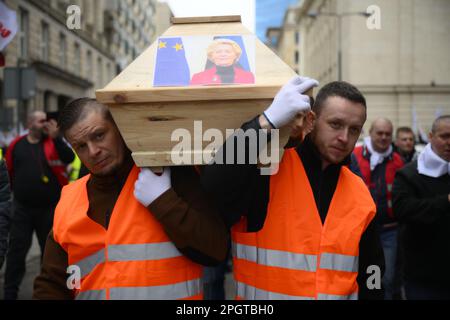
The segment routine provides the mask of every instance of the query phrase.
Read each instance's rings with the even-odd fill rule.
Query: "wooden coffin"
[[[194,132],[194,121],[200,121],[203,132],[210,128],[217,128],[226,136],[226,129],[235,129],[267,108],[280,88],[295,75],[294,71],[278,57],[275,53],[256,38],[255,43],[255,63],[256,67],[255,84],[183,87],[153,87],[154,65],[158,45],[156,41],[103,89],[96,91],[97,100],[108,106],[128,147],[132,150],[133,159],[139,167],[153,167],[178,165],[172,161],[173,148],[180,142],[170,140],[175,129],[185,128],[192,134],[191,150],[183,150],[192,154],[192,164],[205,164],[201,155],[212,150],[204,150],[212,141],[205,141]],[[228,16],[226,17],[172,18],[172,26],[161,36],[226,35],[247,35],[252,33],[241,24],[240,16]]]

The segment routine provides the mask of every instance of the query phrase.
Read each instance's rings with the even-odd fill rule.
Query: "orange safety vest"
[[[359,243],[363,233],[375,215],[376,209],[373,201],[363,181],[343,165],[324,225],[323,226],[315,202],[314,196],[301,160],[294,148],[285,151],[277,174],[272,176],[270,182],[270,195],[266,218],[263,228],[257,232],[246,232],[246,222],[244,218],[232,229],[234,276],[237,286],[237,299],[357,299],[358,293],[357,275],[358,268]]]
[[[76,299],[180,299],[202,299],[202,267],[182,255],[170,240],[159,223],[147,209],[136,200],[133,194],[134,184],[138,176],[139,170],[135,165],[130,173],[114,207],[109,226],[107,230],[87,216],[89,204],[86,185],[89,176],[84,177],[63,188],[61,198],[56,208],[53,228],[55,241],[67,252],[69,266],[78,266],[81,274],[80,288],[75,290]]]

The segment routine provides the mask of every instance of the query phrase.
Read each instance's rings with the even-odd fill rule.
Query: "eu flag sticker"
[[[185,86],[189,85],[190,79],[190,70],[186,58],[182,38],[180,37],[175,37],[171,38],[159,38],[158,42],[156,60],[153,86]]]

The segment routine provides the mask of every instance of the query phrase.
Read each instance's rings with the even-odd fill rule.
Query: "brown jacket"
[[[201,189],[199,176],[193,167],[172,167],[171,172],[172,188],[165,192],[150,205],[149,209],[162,225],[165,231],[177,248],[184,254],[196,262],[206,265],[214,265],[225,259],[228,247],[228,234],[225,226],[215,208],[211,205]],[[73,299],[73,291],[68,289],[66,285],[67,277],[68,258],[67,254],[59,244],[55,242],[52,230],[47,238],[41,274],[35,279],[33,297],[35,299]],[[91,176],[87,184],[89,203],[88,216],[93,220],[107,229],[115,203],[133,165],[132,157],[128,155],[124,165],[114,177],[101,177]]]

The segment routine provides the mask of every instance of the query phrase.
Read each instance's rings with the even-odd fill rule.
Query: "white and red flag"
[[[12,40],[16,34],[18,29],[16,12],[8,8],[4,2],[0,0],[0,51],[3,51],[6,47]]]

